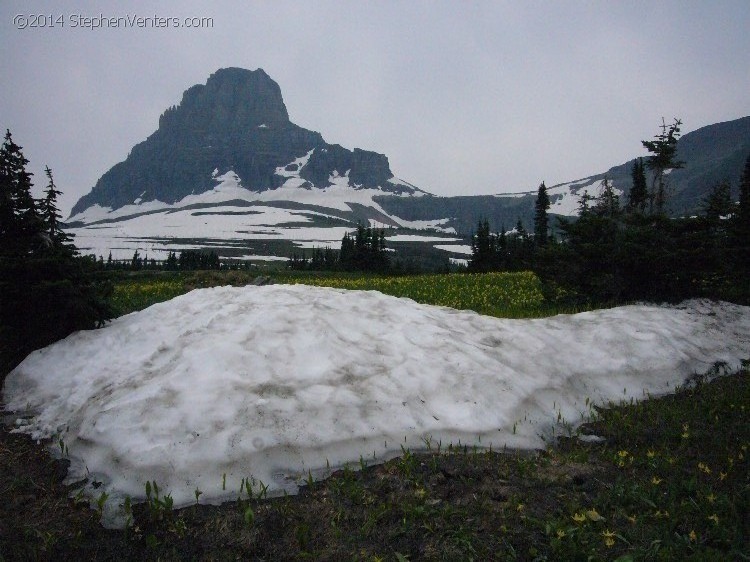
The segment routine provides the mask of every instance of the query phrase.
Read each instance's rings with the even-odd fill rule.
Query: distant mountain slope
[[[745,161],[750,154],[750,115],[736,120],[709,125],[686,134],[678,141],[677,159],[685,163],[683,168],[673,170],[668,176],[669,186],[668,212],[675,216],[699,213],[706,196],[717,182],[728,180],[732,186],[732,194],[736,198],[739,180]],[[377,196],[376,201],[388,212],[410,220],[427,220],[437,217],[451,217],[450,225],[463,234],[471,233],[480,217],[488,219],[493,229],[510,228],[520,219],[528,229],[532,224],[537,185],[532,191],[516,194],[488,196],[434,197],[418,199],[399,199]],[[620,193],[624,205],[632,183],[631,172],[635,158],[606,171],[574,181],[547,186],[551,202],[550,213],[562,216],[576,216],[581,194],[586,191],[591,195],[599,195],[601,182],[606,176]]]
[[[291,122],[278,85],[261,69],[253,71],[227,67],[211,75],[205,85],[195,85],[184,92],[181,103],[166,110],[160,118],[158,129],[144,141],[134,147],[124,162],[118,163],[102,176],[90,193],[80,199],[72,209],[71,215],[76,215],[95,205],[115,210],[126,205],[155,201],[172,204],[190,196],[212,190],[215,184],[213,178],[231,171],[237,175],[246,191],[260,192],[279,188],[287,182],[288,176],[278,170],[299,172],[297,187],[308,189],[332,186],[331,177],[347,177],[349,186],[356,189],[377,189],[385,192],[407,194],[419,192],[414,186],[395,180],[385,155],[359,149],[348,150],[338,145],[326,143],[319,133],[302,128]],[[297,159],[305,156],[305,165],[300,167]]]
[[[223,257],[264,260],[286,260],[295,250],[339,246],[342,236],[360,223],[401,230],[389,232],[390,248],[410,261],[431,254],[430,262],[465,259],[471,248],[466,243],[480,218],[488,219],[493,230],[513,228],[519,219],[530,230],[537,186],[524,193],[484,196],[436,197],[394,176],[385,155],[356,148],[352,150],[326,142],[320,134],[291,123],[279,86],[264,71],[229,68],[212,73],[205,85],[195,85],[184,92],[181,103],[164,111],[157,130],[100,178],[92,190],[75,204],[67,224],[81,251],[106,256],[111,250],[115,259],[131,257],[136,249],[157,258],[181,249],[213,248]],[[670,191],[668,210],[675,215],[696,213],[714,183],[727,179],[735,189],[745,160],[750,152],[750,116],[732,121],[710,125],[684,135],[679,141],[677,155],[686,165],[669,173]],[[632,160],[581,180],[548,186],[552,214],[575,217],[582,192],[597,195],[605,174],[625,200],[631,185]],[[432,230],[428,235],[404,234],[403,229]]]

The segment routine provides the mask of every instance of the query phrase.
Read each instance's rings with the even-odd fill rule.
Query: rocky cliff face
[[[291,122],[278,85],[261,69],[253,71],[237,68],[225,68],[211,75],[205,85],[196,85],[185,91],[180,104],[166,110],[160,118],[158,130],[132,149],[126,160],[117,164],[101,177],[91,192],[78,201],[71,212],[72,216],[95,204],[116,209],[137,200],[173,203],[190,194],[198,194],[212,189],[215,184],[211,177],[233,169],[246,189],[257,192],[278,188],[286,179],[275,171],[312,151],[307,163],[298,174],[308,182],[308,188],[327,187],[331,176],[348,176],[352,188],[379,188],[386,192],[415,191],[411,186],[397,185],[388,182],[393,176],[385,155],[358,149],[350,150],[326,143],[319,133],[302,128]]]

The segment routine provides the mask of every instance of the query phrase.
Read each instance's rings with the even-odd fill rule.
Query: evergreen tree
[[[60,222],[61,216],[57,207],[57,197],[62,194],[55,186],[51,169],[47,166],[45,169],[45,173],[48,179],[48,184],[45,192],[45,196],[39,202],[39,210],[44,230],[43,230],[45,245],[49,250],[57,252],[67,253],[71,255],[75,254],[75,247],[71,244],[72,238],[70,235],[63,231]]]
[[[20,147],[13,142],[11,133],[8,129],[3,145],[0,149],[0,189],[2,193],[0,200],[0,250],[9,255],[29,255],[40,246],[42,226],[31,191],[32,185],[31,178],[32,174],[26,171],[25,165],[29,162],[23,155]]]
[[[615,193],[614,189],[607,176],[605,176],[601,183],[601,194],[592,210],[593,213],[597,215],[611,218],[615,218],[620,214],[619,200],[619,196]]]
[[[472,236],[472,255],[468,266],[469,270],[475,272],[490,271],[493,267],[495,259],[495,247],[494,240],[490,232],[490,227],[487,219],[480,219],[477,226],[477,230],[476,234]]]
[[[386,251],[384,230],[375,231],[370,227],[366,228],[360,224],[354,237],[347,233],[343,237],[338,260],[338,264],[343,270],[360,271],[384,271],[390,268],[390,261]],[[331,253],[330,261],[335,260],[335,254]]]
[[[578,215],[580,217],[584,217],[588,215],[591,211],[591,207],[590,203],[595,198],[589,194],[587,190],[583,190],[585,191],[579,196]]]
[[[107,300],[112,286],[98,278],[96,258],[76,257],[76,250],[62,229],[56,200],[60,192],[56,189],[50,169],[46,170],[49,182],[44,198],[37,203],[31,195],[31,174],[25,170],[27,161],[8,131],[0,152],[0,377],[32,350],[49,344],[77,330],[97,327],[111,317],[111,306]]]
[[[534,243],[538,246],[546,246],[548,239],[549,221],[547,212],[550,207],[550,201],[546,191],[546,187],[544,181],[539,185],[537,197],[535,204],[534,227]]]
[[[647,182],[645,174],[645,167],[642,158],[637,158],[634,163],[631,174],[632,180],[632,186],[629,194],[629,198],[627,206],[628,211],[633,212],[645,212],[648,201],[648,191]]]
[[[748,156],[743,172],[740,179],[739,192],[739,202],[737,206],[732,219],[731,240],[733,248],[732,254],[736,269],[740,277],[737,282],[747,284],[747,279],[746,275],[750,272],[750,156]]]
[[[731,187],[729,181],[723,181],[715,184],[712,188],[708,195],[703,201],[703,210],[707,219],[709,224],[716,225],[719,223],[722,217],[729,217],[732,213],[734,207],[731,200]]]
[[[676,160],[676,153],[680,132],[681,120],[675,118],[673,123],[669,126],[662,120],[661,133],[655,137],[655,141],[641,141],[643,146],[652,154],[647,161],[647,165],[653,172],[652,189],[650,195],[650,213],[664,214],[667,195],[667,185],[666,176],[669,170],[681,168],[684,163]]]
[[[740,179],[739,194],[739,204],[735,216],[735,220],[741,232],[748,236],[748,241],[750,241],[750,154],[746,160],[744,169]]]

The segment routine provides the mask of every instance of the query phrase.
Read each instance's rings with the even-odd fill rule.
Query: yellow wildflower
[[[694,530],[691,530],[689,537],[691,542],[696,542],[697,540],[697,536]]]
[[[662,479],[661,479],[656,476],[654,476],[651,481],[652,484],[655,485],[659,485],[662,481]]]
[[[604,518],[599,514],[595,508],[591,508],[593,509],[586,511],[586,516],[592,521],[596,522],[604,520]]]
[[[717,515],[715,514],[712,515],[707,518],[712,521],[717,525],[719,524],[719,519]]]
[[[558,529],[556,533],[558,539],[562,539],[566,534],[564,530],[560,529]]]
[[[572,517],[575,522],[579,523],[583,522],[587,519],[584,513],[575,513]]]
[[[727,475],[728,474],[724,472],[720,472],[719,477],[720,480],[722,481],[726,479]]]
[[[637,522],[637,518],[634,514],[633,516],[629,516],[625,517],[632,523],[630,524],[634,524]]]
[[[699,462],[698,465],[699,470],[707,474],[710,474],[711,472],[710,468],[705,464],[703,462]]]
[[[654,458],[656,453],[652,450],[650,448],[647,452],[647,457],[650,458]]]
[[[713,504],[715,500],[715,497],[713,493],[712,493],[707,496],[706,497],[709,503]]]
[[[615,543],[614,536],[615,538],[615,533],[609,530],[604,530],[601,534],[604,539],[604,542],[607,547],[612,547]]]

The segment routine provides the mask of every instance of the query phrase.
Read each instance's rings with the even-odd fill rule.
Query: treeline
[[[313,250],[311,258],[307,258],[305,254],[300,255],[294,254],[288,264],[291,269],[298,270],[327,270],[373,272],[388,272],[392,267],[387,253],[384,230],[374,230],[370,227],[366,228],[360,224],[353,236],[347,233],[343,237],[340,250],[336,251],[329,248]]]
[[[584,192],[580,198],[578,219],[558,218],[554,234],[548,219],[549,199],[543,182],[540,186],[536,203],[533,234],[529,234],[519,225],[510,233],[491,234],[486,221],[480,221],[473,239],[470,271],[484,271],[498,269],[534,269],[543,280],[550,296],[578,302],[677,301],[692,297],[722,298],[750,304],[750,155],[740,178],[738,203],[731,201],[729,180],[715,185],[706,199],[700,216],[669,218],[666,213],[669,193],[668,175],[670,170],[681,167],[682,163],[676,160],[676,148],[681,122],[676,119],[672,125],[664,125],[654,141],[642,141],[650,156],[636,161],[632,170],[632,187],[623,202],[605,177],[598,197],[594,197]]]
[[[0,377],[29,352],[62,338],[74,331],[99,326],[111,317],[112,312],[109,301],[112,288],[97,270],[94,259],[79,256],[70,236],[62,230],[57,202],[60,191],[56,188],[51,170],[47,167],[45,171],[48,182],[42,199],[32,197],[32,174],[26,171],[27,160],[7,130],[0,153]]]
[[[106,260],[100,255],[98,259],[93,255],[87,256],[92,260],[94,260],[97,268],[103,271],[184,271],[207,270],[248,270],[257,267],[244,260],[221,259],[215,250],[184,250],[179,253],[170,251],[166,259],[160,260],[149,258],[147,254],[142,256],[137,249],[130,259],[113,259],[111,252]]]

